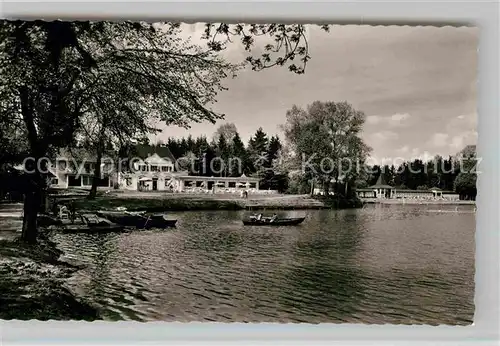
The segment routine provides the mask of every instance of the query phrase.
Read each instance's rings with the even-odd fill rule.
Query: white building
[[[162,157],[156,152],[141,151],[145,158],[136,158],[131,161],[130,169],[123,169],[119,166],[118,173],[116,164],[109,157],[105,157],[101,164],[101,178],[98,186],[102,187],[133,191],[159,191],[205,193],[238,193],[244,191],[255,192],[259,190],[259,179],[243,175],[239,177],[216,177],[192,176],[184,171],[176,171],[176,164],[175,159],[167,147],[161,147],[157,150],[162,153]],[[52,168],[54,175],[51,186],[57,188],[68,188],[72,187],[87,188],[91,187],[97,161],[83,151],[73,150],[71,154],[66,151],[62,151]]]

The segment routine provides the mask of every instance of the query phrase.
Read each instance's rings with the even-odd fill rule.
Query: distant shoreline
[[[427,200],[405,199],[376,199],[378,200],[372,199],[374,200],[363,200],[363,204],[385,204],[408,205],[431,205],[429,204],[436,205],[476,205],[476,201],[466,200],[454,200],[450,201],[444,200]]]
[[[308,195],[252,195],[245,199],[238,196],[222,194],[208,195],[152,193],[111,193],[109,195],[99,196],[94,200],[78,199],[76,205],[78,209],[85,210],[114,209],[118,207],[124,207],[130,211],[164,212],[170,211],[239,210],[261,210],[265,209],[288,210],[340,209],[349,208],[347,204],[341,207],[312,197]],[[362,204],[430,205],[475,205],[475,201],[468,201],[456,200],[452,201],[434,200],[392,199],[376,199],[370,200],[362,199]]]

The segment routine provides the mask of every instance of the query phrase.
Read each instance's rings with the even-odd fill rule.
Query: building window
[[[51,183],[53,185],[58,185],[58,179],[56,178],[52,178]]]
[[[167,170],[167,166],[161,166],[161,170],[162,172],[166,172]]]
[[[151,171],[153,172],[157,172],[158,170],[158,166],[154,165],[151,166]]]
[[[91,186],[92,184],[92,177],[90,176],[82,176],[83,180],[83,185],[86,186]]]
[[[236,186],[236,182],[229,182],[228,185],[229,188],[235,188]]]
[[[254,182],[255,183],[250,183],[250,188],[256,188],[256,183]]]

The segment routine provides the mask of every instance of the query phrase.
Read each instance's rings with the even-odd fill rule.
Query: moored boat
[[[246,225],[255,225],[278,226],[286,226],[297,225],[301,223],[305,220],[305,216],[300,218],[277,218],[273,220],[272,218],[263,218],[259,220],[260,219],[253,218],[245,220],[243,220],[243,224]]]
[[[124,231],[124,227],[121,225],[111,222],[111,221],[93,214],[82,214],[79,219],[72,222],[69,220],[63,220],[61,224],[56,225],[52,225],[48,228],[56,229],[63,232],[72,233],[98,233],[119,232]]]
[[[97,212],[98,215],[118,224],[127,227],[134,227],[139,229],[162,228],[175,227],[177,220],[175,219],[168,219],[162,214],[147,214],[144,212],[111,211],[103,211],[105,210]]]

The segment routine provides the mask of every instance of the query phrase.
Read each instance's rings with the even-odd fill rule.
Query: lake
[[[474,287],[475,217],[472,206],[367,205],[361,210],[319,210],[286,212],[288,216],[307,216],[303,225],[277,228],[242,226],[241,219],[246,212],[223,211],[174,213],[168,216],[179,219],[177,229],[142,231],[109,235],[57,234],[53,236],[69,260],[85,264],[86,268],[76,273],[66,284],[71,290],[99,307],[105,320],[259,322],[355,323],[438,324],[471,324],[474,312]]]

